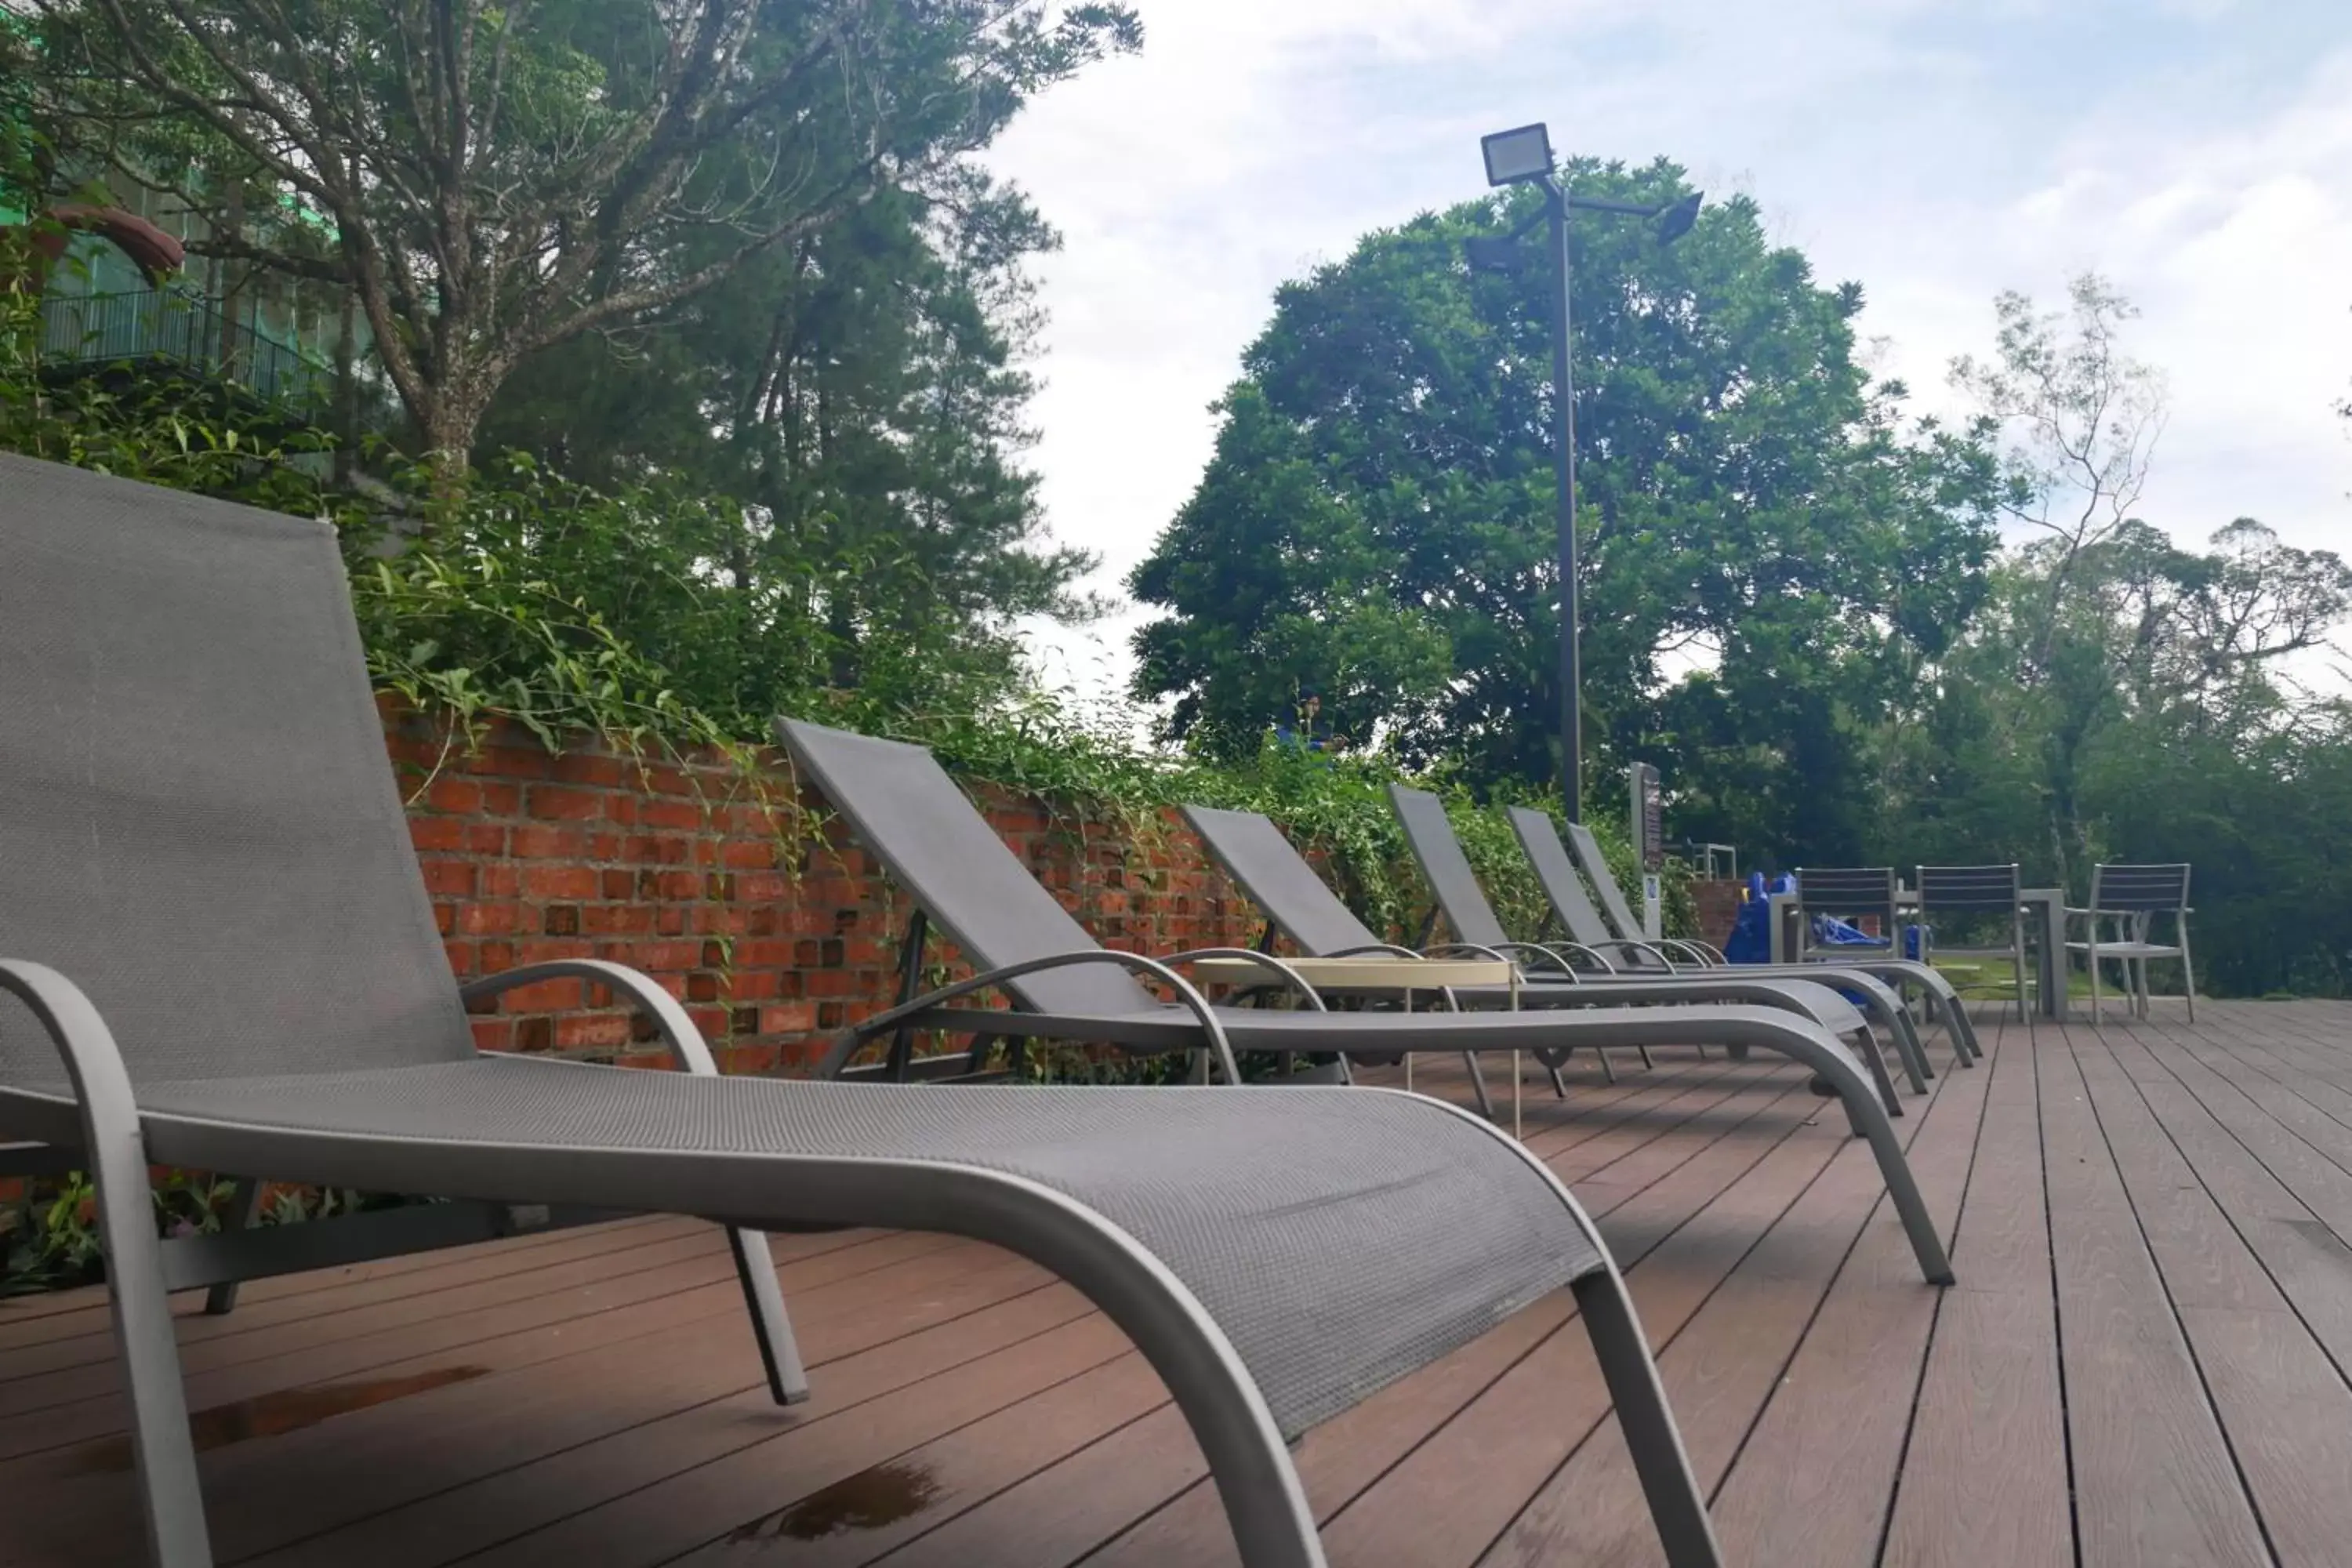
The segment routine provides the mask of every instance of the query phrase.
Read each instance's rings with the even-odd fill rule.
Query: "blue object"
[[[1727,963],[1760,964],[1770,962],[1769,897],[1774,891],[1793,891],[1793,879],[1783,877],[1769,887],[1763,873],[1750,872],[1747,898],[1738,908],[1733,927],[1722,950]]]

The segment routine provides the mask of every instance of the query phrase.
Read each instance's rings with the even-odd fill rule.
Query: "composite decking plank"
[[[586,1507],[642,1489],[655,1478],[757,1447],[1037,1337],[1062,1331],[1096,1314],[1076,1291],[1007,1258],[950,1284],[919,1285],[884,1304],[851,1301],[838,1313],[809,1315],[812,1401],[786,1411],[772,1405],[749,1353],[688,1354],[667,1383],[656,1369],[623,1370],[586,1421],[514,1440],[495,1424],[411,1487],[415,1499],[381,1507],[389,1492],[340,1509],[338,1523],[247,1562],[257,1568],[387,1568],[453,1561],[567,1519]],[[387,1434],[358,1458],[363,1464],[401,1450]],[[696,1541],[732,1526],[729,1520],[712,1519]],[[553,1404],[564,1396],[560,1389],[541,1387],[537,1397]],[[583,1374],[593,1378],[604,1369],[583,1363]]]
[[[1328,1522],[1325,1541],[1334,1562],[1355,1568],[1472,1563],[1486,1551],[1547,1478],[1608,1420],[1609,1402],[1589,1342],[1578,1324],[1558,1332]],[[1774,1215],[1803,1201],[1822,1170],[1834,1163],[1848,1142],[1843,1121],[1822,1119],[1814,1101],[1783,1131],[1761,1121],[1748,1124],[1771,1143],[1772,1181],[1692,1178],[1686,1217],[1660,1213],[1646,1219],[1658,1239],[1642,1247],[1626,1278],[1645,1331],[1654,1342],[1680,1325],[1746,1255]],[[1646,1222],[1622,1209],[1601,1226],[1615,1251],[1636,1254],[1624,1232]],[[1682,1242],[1664,1264],[1669,1238]]]
[[[462,1363],[499,1369],[551,1357],[567,1334],[580,1346],[706,1318],[740,1300],[732,1258],[720,1242],[716,1249],[669,1268],[609,1272],[579,1279],[567,1289],[440,1316],[409,1311],[395,1325],[373,1335],[351,1339],[326,1330],[324,1342],[297,1343],[278,1357],[190,1373],[184,1379],[190,1408],[198,1411],[236,1405],[289,1389],[366,1377],[394,1377],[417,1367]],[[0,1426],[0,1450],[10,1458],[110,1438],[124,1429],[128,1406],[118,1394],[106,1393],[38,1412],[33,1419]],[[889,1236],[857,1248],[825,1251],[788,1266],[803,1268],[803,1278],[823,1279],[884,1267],[892,1258],[940,1245],[940,1238]]]
[[[2038,1052],[2044,1143],[2080,1554],[2084,1568],[2252,1567],[2271,1561],[2221,1432],[2072,1056],[2071,1029]]]
[[[1879,1192],[1876,1166],[1843,1138],[1785,1142],[1706,1213],[1706,1224],[1685,1226],[1654,1253],[1652,1279],[1631,1276],[1645,1333],[1658,1349],[1660,1373],[1703,1487],[1719,1478],[1804,1329]],[[1543,1485],[1481,1560],[1481,1568],[1557,1563],[1632,1563],[1656,1562],[1661,1551],[1621,1435],[1608,1420]],[[1926,1125],[1916,1099],[1905,1134]],[[1825,1105],[1827,1123],[1843,1130],[1843,1114]]]
[[[1890,1568],[1963,1568],[1974,1564],[2071,1568],[2074,1550],[2033,1046],[2035,1036],[2012,1022],[2003,1026],[1980,1067],[1990,1070],[1974,1162],[1953,1238],[1957,1285],[1941,1300],[1881,1562]]]
[[[584,1498],[578,1512],[461,1560],[468,1563],[576,1568],[583,1560],[617,1565],[657,1563],[700,1539],[800,1501],[927,1442],[947,1435],[1133,1352],[1124,1335],[1100,1315],[1090,1315],[825,1417],[807,1422],[715,1460],[601,1502]],[[744,1504],[754,1498],[762,1504],[747,1513]]]
[[[195,1419],[213,1436],[198,1466],[210,1497],[214,1540],[223,1557],[246,1556],[514,1465],[536,1445],[577,1443],[632,1419],[644,1419],[759,1383],[758,1361],[743,1321],[740,1290],[730,1274],[726,1282],[478,1347],[463,1356],[394,1364],[385,1377],[289,1388]],[[47,1501],[40,1524],[49,1539],[61,1542],[118,1524],[129,1490],[127,1449],[118,1438],[37,1455],[0,1468],[0,1486],[38,1488]],[[889,1321],[877,1314],[866,1270],[845,1275],[830,1254],[800,1273],[779,1271],[818,1333],[850,1349]],[[926,1247],[900,1259],[895,1272],[918,1293],[954,1296],[970,1265]],[[1010,1284],[1033,1289],[1045,1278],[1034,1270]]]
[[[2338,1561],[2352,1534],[2352,1391],[2240,1230],[2234,1227],[2185,1152],[2158,1118],[2143,1092],[2163,1086],[2134,1082],[2109,1056],[2121,1047],[2111,1032],[2109,1040],[2084,1048],[2076,1060],[2122,1174],[2270,1543],[2283,1563],[2315,1564]]]
[[[237,1311],[219,1318],[204,1315],[205,1290],[173,1292],[171,1299],[178,1332],[190,1340],[243,1331],[264,1312],[275,1313],[271,1321],[292,1321],[314,1311],[339,1311],[348,1305],[432,1291],[446,1284],[520,1272],[579,1257],[622,1250],[700,1227],[703,1222],[671,1216],[637,1216],[579,1228],[484,1242],[247,1282],[240,1287]],[[64,1291],[76,1304],[59,1312],[15,1317],[10,1309],[18,1301],[39,1302],[39,1297],[0,1300],[0,1356],[59,1341],[93,1342],[110,1348],[112,1326],[103,1285]],[[417,1276],[433,1276],[419,1285]]]
[[[1837,1226],[1827,1237],[1848,1243],[1832,1260],[1818,1311],[1801,1329],[1774,1381],[1749,1368],[1729,1369],[1735,1384],[1753,1391],[1749,1409],[1760,1408],[1733,1452],[1714,1503],[1719,1533],[1748,1561],[1827,1565],[1871,1563],[1876,1556],[1940,1292],[1921,1279],[1915,1253],[1881,1186],[1867,1191],[1863,1220]],[[1938,1235],[1950,1238],[1968,1180],[1991,1071],[1984,1063],[1940,1074],[1933,1099],[1905,1124],[1912,1169]],[[1844,1156],[1852,1172],[1877,1175],[1865,1147],[1857,1143]]]
[[[1318,1519],[1328,1519],[1409,1455],[1427,1434],[1437,1432],[1572,1316],[1569,1300],[1563,1292],[1306,1436],[1297,1454],[1301,1478]],[[1706,1138],[1686,1123],[1677,1131],[1676,1146],[1685,1151],[1651,1186],[1604,1205],[1600,1224],[1622,1265],[1636,1265],[1661,1239],[1729,1189],[1799,1128],[1784,1108],[1811,1105],[1792,1076],[1784,1075],[1770,1098],[1752,1093],[1749,1117],[1720,1136]],[[1211,1489],[1196,1486],[1086,1560],[1091,1568],[1121,1564],[1228,1563],[1235,1560],[1230,1536]],[[1088,1451],[1063,1467],[1066,1485],[1081,1493],[1112,1481],[1102,1470],[1121,1461],[1107,1451]],[[1197,1453],[1185,1433],[1160,1461],[1198,1467]],[[1065,1561],[1093,1543],[1073,1538],[1037,1561]],[[1019,1506],[1015,1499],[990,1508]]]

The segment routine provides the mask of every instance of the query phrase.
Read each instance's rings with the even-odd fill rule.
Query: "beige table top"
[[[1376,991],[1433,990],[1444,987],[1510,986],[1517,982],[1517,967],[1509,962],[1488,959],[1412,959],[1378,955],[1331,958],[1281,957],[1280,961],[1319,992],[1352,993]],[[1276,984],[1280,978],[1268,967],[1238,958],[1201,959],[1190,967],[1201,982],[1234,985]]]

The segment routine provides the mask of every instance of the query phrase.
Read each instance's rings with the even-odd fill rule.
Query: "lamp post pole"
[[[1572,374],[1570,266],[1566,221],[1572,208],[1652,219],[1660,244],[1669,244],[1691,229],[1704,198],[1696,192],[1657,205],[1610,198],[1572,196],[1561,184],[1545,125],[1534,123],[1482,137],[1482,151],[1490,187],[1531,182],[1540,187],[1549,228],[1556,290],[1551,350],[1555,410],[1558,596],[1560,627],[1559,659],[1562,789],[1566,820],[1580,822],[1581,746],[1580,616],[1576,523],[1576,447]],[[1464,243],[1467,259],[1473,269],[1517,271],[1512,247],[1533,225],[1532,217],[1507,237],[1474,237]]]
[[[1566,822],[1580,823],[1581,752],[1580,612],[1576,526],[1576,447],[1572,373],[1570,266],[1568,236],[1569,198],[1556,177],[1548,174],[1540,181],[1546,206],[1556,287],[1552,343],[1552,379],[1555,391],[1558,599],[1560,627],[1559,659],[1562,784]]]

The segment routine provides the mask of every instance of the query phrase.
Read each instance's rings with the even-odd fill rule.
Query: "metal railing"
[[[229,319],[217,299],[178,289],[166,288],[79,295],[53,295],[43,301],[42,356],[55,363],[84,364],[160,360],[220,375],[270,400],[306,405],[327,402],[332,393],[333,366],[262,331],[254,313]]]

